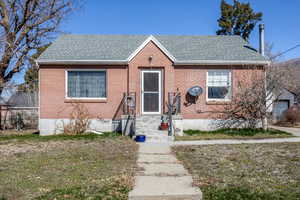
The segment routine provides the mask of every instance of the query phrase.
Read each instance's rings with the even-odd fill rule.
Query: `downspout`
[[[40,93],[40,87],[41,89],[40,82],[40,68],[39,64],[37,60],[35,60],[35,63],[37,67],[38,71],[38,118],[39,116],[38,124],[38,128],[40,131],[40,122],[41,118],[40,115],[41,117],[40,106],[40,100],[41,102]]]

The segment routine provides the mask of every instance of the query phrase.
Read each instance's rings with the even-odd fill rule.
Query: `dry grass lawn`
[[[69,140],[65,138],[63,140],[57,139],[36,139],[8,140],[4,139],[0,140],[0,199],[57,199],[127,199],[127,195],[132,186],[133,180],[132,176],[136,166],[137,145],[129,139],[121,137],[103,138],[105,137],[86,137],[88,138],[73,139]]]
[[[194,146],[178,146],[173,148],[177,155],[178,159],[182,161],[187,169],[193,174],[196,186],[199,186],[204,193],[204,200],[223,200],[227,199],[234,200],[253,199],[295,200],[300,199],[300,143],[279,143],[275,144],[253,144],[231,145],[216,145]]]

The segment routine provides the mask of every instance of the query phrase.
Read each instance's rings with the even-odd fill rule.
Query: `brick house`
[[[111,131],[122,125],[121,121],[127,113],[124,108],[124,97],[131,97],[135,117],[137,124],[144,120],[144,128],[150,130],[152,124],[155,128],[160,116],[168,112],[167,103],[172,94],[180,94],[179,108],[174,119],[178,119],[177,124],[180,129],[213,129],[212,123],[215,119],[210,111],[221,109],[222,103],[230,102],[231,97],[235,94],[235,89],[240,77],[256,71],[263,72],[264,65],[268,65],[268,61],[239,36],[202,36],[144,35],[63,35],[56,40],[38,59],[40,83],[40,113],[39,126],[41,134],[51,134],[57,132],[57,127],[60,121],[67,120],[70,116],[70,104],[75,101],[85,104],[92,118],[91,129],[103,131]],[[194,100],[190,100],[188,90],[195,85],[203,91]]]

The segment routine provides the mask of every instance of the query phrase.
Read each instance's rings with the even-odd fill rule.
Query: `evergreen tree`
[[[36,65],[35,60],[49,47],[51,43],[49,43],[37,49],[37,51],[31,56],[30,63],[31,65],[27,70],[24,76],[24,80],[25,82],[23,84],[19,85],[18,90],[20,91],[29,92],[33,92],[38,90],[38,69]]]
[[[222,0],[220,8],[221,8],[221,16],[218,20],[218,24],[220,28],[220,29],[216,31],[217,36],[218,35],[239,35],[248,41],[249,37],[249,36],[257,23],[258,22],[262,20],[263,13],[259,12],[254,12],[249,3],[241,3],[237,0],[234,0],[233,5],[229,4],[224,0]]]

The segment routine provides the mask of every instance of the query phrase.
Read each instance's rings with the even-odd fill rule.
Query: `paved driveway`
[[[270,128],[271,128],[287,132],[293,134],[295,136],[300,137],[300,128],[283,127],[277,126],[270,126]]]

